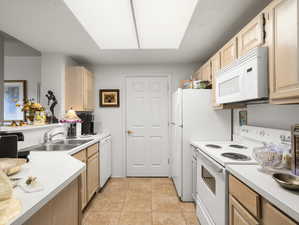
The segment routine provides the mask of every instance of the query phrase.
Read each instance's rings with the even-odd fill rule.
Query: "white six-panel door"
[[[169,137],[168,132],[169,103],[168,92],[168,77],[127,77],[126,82],[126,105],[127,151],[127,176],[168,176],[169,171],[168,166],[168,140]]]

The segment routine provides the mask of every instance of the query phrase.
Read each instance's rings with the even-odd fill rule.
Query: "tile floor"
[[[184,203],[180,202],[176,194],[175,189],[171,180],[167,178],[131,178],[121,179],[115,178],[110,180],[102,191],[96,195],[85,210],[83,217],[83,225],[199,225],[195,213],[195,208],[193,203]]]

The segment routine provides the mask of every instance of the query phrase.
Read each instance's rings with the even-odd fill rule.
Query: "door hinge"
[[[170,164],[170,158],[168,158],[168,164]]]

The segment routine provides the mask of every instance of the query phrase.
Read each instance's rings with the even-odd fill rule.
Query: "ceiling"
[[[183,40],[178,50],[103,50],[96,44],[92,38],[65,4],[63,0],[28,0],[24,1],[14,0],[0,0],[0,30],[1,30],[42,52],[49,52],[62,53],[70,56],[84,63],[97,64],[145,64],[182,63],[203,62],[226,42],[254,16],[272,0],[200,0],[196,8]]]

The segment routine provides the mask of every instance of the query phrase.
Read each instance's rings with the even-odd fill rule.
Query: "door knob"
[[[134,132],[130,130],[127,131],[128,134],[132,134]]]

